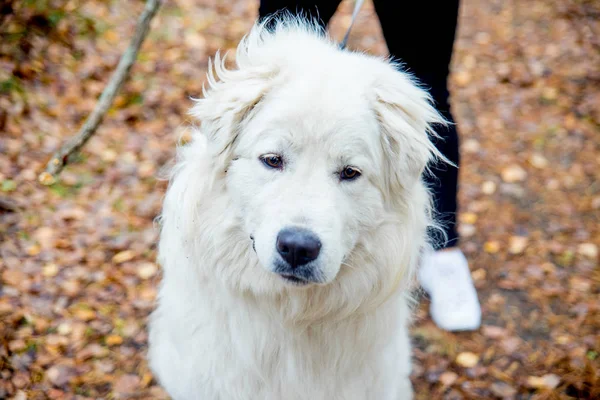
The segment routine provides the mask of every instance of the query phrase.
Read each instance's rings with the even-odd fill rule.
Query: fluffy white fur
[[[217,53],[204,97],[196,102],[191,112],[201,123],[190,143],[180,148],[162,211],[159,259],[164,271],[157,307],[150,320],[149,361],[157,379],[174,399],[270,400],[319,399],[411,399],[408,290],[430,225],[428,193],[420,178],[429,161],[438,154],[429,139],[431,123],[443,123],[426,92],[389,60],[341,50],[312,23],[285,17],[271,31],[258,23],[239,45],[235,69],[228,71]],[[276,235],[283,227],[300,226],[317,233],[323,245],[315,266],[321,273],[319,282],[300,287],[287,282],[273,271]],[[281,154],[285,161],[283,170],[268,169],[258,157],[270,153]],[[349,165],[360,169],[363,175],[353,181],[340,181],[338,172]],[[255,238],[255,252],[249,235]]]

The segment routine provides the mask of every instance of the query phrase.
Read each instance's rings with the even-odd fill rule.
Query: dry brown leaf
[[[585,257],[592,259],[597,259],[598,257],[598,247],[596,244],[592,243],[583,243],[578,246],[578,253],[584,256]]]
[[[123,339],[121,336],[115,335],[110,335],[106,337],[105,341],[107,346],[114,346],[119,345],[123,343]]]
[[[45,265],[42,270],[43,277],[44,276],[50,278],[56,276],[58,273],[59,269],[57,265],[53,263],[52,263]]]
[[[135,253],[133,251],[129,250],[125,250],[118,253],[113,256],[112,261],[117,264],[120,264],[131,260],[135,257]]]
[[[43,249],[50,249],[54,247],[55,241],[55,230],[50,227],[41,227],[34,233],[34,237]]]
[[[465,212],[465,213],[460,214],[460,221],[463,223],[470,224],[474,224],[477,220],[477,215],[474,213],[469,212]]]
[[[138,276],[142,279],[148,279],[152,277],[158,272],[158,268],[155,263],[146,262],[137,267],[137,272]]]
[[[479,268],[471,273],[472,279],[475,281],[481,281],[485,279],[487,275],[487,273],[485,269]]]
[[[27,279],[27,276],[22,271],[18,270],[6,269],[8,270],[4,270],[2,274],[2,278],[3,282],[9,285],[13,286],[17,286],[22,282]]]
[[[115,383],[113,389],[115,393],[122,394],[131,394],[135,393],[139,389],[141,382],[140,378],[135,375],[122,375]]]
[[[88,321],[92,320],[96,318],[96,313],[94,310],[86,309],[78,309],[74,312],[74,316],[78,319],[82,320],[83,321]]]
[[[479,360],[479,356],[478,355],[471,352],[463,352],[457,355],[455,362],[459,365],[466,368],[471,368],[478,364]]]
[[[527,173],[520,165],[514,164],[506,167],[502,169],[501,176],[503,181],[507,183],[512,183],[524,181],[527,177]]]
[[[542,92],[542,96],[544,100],[552,101],[556,100],[558,96],[558,92],[557,88],[553,87],[545,87]]]
[[[455,373],[451,371],[446,371],[440,375],[439,381],[445,386],[451,386],[458,378],[458,374]]]
[[[517,391],[514,387],[504,382],[495,382],[491,384],[490,388],[493,394],[498,397],[505,399],[507,398],[511,398],[516,395]]]
[[[494,339],[498,339],[507,336],[507,332],[504,328],[496,326],[488,325],[483,325],[482,328],[482,333],[487,337]]]
[[[8,348],[13,352],[20,352],[26,349],[27,345],[23,339],[18,339],[12,341],[8,343]]]
[[[471,82],[471,73],[466,70],[462,70],[457,72],[454,76],[454,80],[458,85],[463,87],[467,85]]]
[[[480,143],[476,140],[472,139],[468,139],[463,143],[461,147],[462,151],[466,152],[467,153],[477,153],[480,149]]]
[[[509,240],[509,253],[514,254],[519,254],[523,253],[526,248],[528,244],[529,239],[527,237],[521,236],[512,236]]]
[[[495,193],[497,186],[493,181],[485,181],[482,185],[481,189],[484,194],[489,195]]]
[[[536,168],[541,169],[545,168],[547,167],[549,163],[547,159],[541,154],[537,153],[533,153],[530,158],[529,160],[530,164]]]
[[[547,374],[540,377],[532,376],[528,377],[527,382],[528,386],[534,388],[539,389],[543,388],[548,389],[554,389],[559,385],[560,381],[560,377],[554,374]]]
[[[72,331],[72,324],[69,322],[62,322],[57,328],[57,332],[62,335],[69,335]]]
[[[68,384],[75,376],[75,371],[70,367],[60,365],[50,367],[46,373],[46,377],[54,386],[58,387],[62,387]]]
[[[500,243],[497,241],[489,241],[484,244],[484,251],[488,253],[493,254],[497,253],[500,249]]]

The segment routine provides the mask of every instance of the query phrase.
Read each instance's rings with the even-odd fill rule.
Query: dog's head
[[[269,32],[260,24],[242,41],[236,55],[238,68],[227,71],[218,55],[209,75],[210,87],[191,113],[201,121],[200,131],[206,136],[212,160],[213,179],[222,182],[231,203],[230,210],[239,221],[248,247],[252,246],[262,268],[277,277],[283,287],[328,284],[334,280],[343,266],[361,268],[349,264],[355,249],[361,246],[371,252],[386,251],[385,247],[367,240],[382,224],[391,223],[418,236],[424,234],[427,199],[420,177],[436,151],[429,138],[431,124],[443,121],[430,104],[428,95],[394,65],[382,59],[340,50],[312,25],[297,20],[283,22]],[[421,244],[423,237],[407,238]]]

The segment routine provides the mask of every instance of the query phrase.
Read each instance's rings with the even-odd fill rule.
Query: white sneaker
[[[467,259],[459,248],[432,252],[425,255],[418,276],[421,285],[431,298],[430,313],[433,320],[440,328],[449,331],[477,330],[481,323],[481,310],[476,291],[470,274]]]

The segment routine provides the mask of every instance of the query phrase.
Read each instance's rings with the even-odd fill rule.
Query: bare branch
[[[80,150],[96,131],[106,113],[112,104],[116,96],[127,77],[133,64],[137,57],[138,52],[149,30],[150,22],[157,12],[161,4],[161,0],[147,0],[144,10],[138,20],[135,32],[128,47],[122,56],[117,67],[100,97],[98,102],[95,108],[77,134],[66,141],[53,155],[48,162],[44,172],[39,175],[39,182],[45,185],[50,185],[54,183],[58,175],[67,164],[70,156]]]

